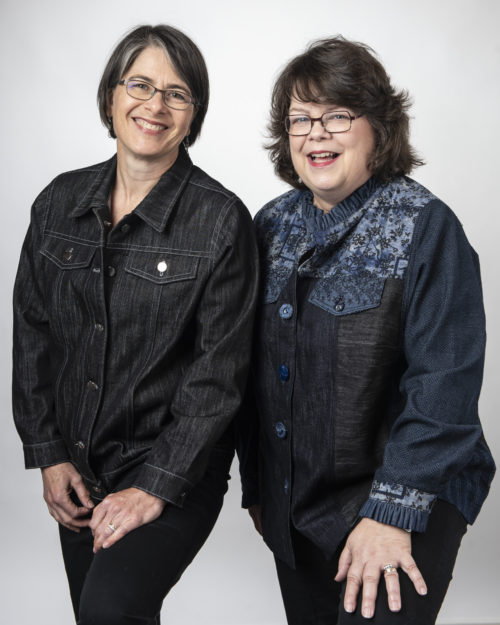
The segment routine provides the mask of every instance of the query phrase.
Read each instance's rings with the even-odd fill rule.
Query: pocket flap
[[[158,284],[163,284],[185,280],[195,279],[199,262],[199,257],[189,255],[153,253],[136,253],[132,254],[124,271]]]
[[[310,302],[332,314],[338,316],[350,314],[377,307],[380,305],[386,279],[370,274],[352,276],[348,274],[344,274],[321,279],[313,290],[309,298]]]
[[[53,237],[47,237],[42,246],[40,253],[53,262],[62,270],[83,268],[89,266],[96,250],[95,246],[78,243],[64,239]]]

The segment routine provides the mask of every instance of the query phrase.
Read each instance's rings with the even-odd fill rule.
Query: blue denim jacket
[[[290,535],[290,524],[331,555],[360,515],[416,531],[424,531],[433,503],[438,496],[456,505],[469,523],[473,522],[488,491],[495,468],[478,419],[477,404],[481,384],[485,342],[484,317],[478,260],[454,214],[427,190],[409,178],[397,178],[385,186],[372,179],[325,215],[313,206],[310,192],[290,191],[265,206],[255,219],[263,273],[263,291],[257,317],[253,392],[239,422],[239,448],[244,489],[244,505],[262,502],[264,538],[277,557],[293,565],[294,559]],[[257,443],[260,447],[260,488],[256,476],[254,462]],[[252,429],[256,410],[260,418],[260,443]]]
[[[211,452],[238,408],[246,381],[257,287],[257,253],[251,216],[238,198],[193,165],[182,147],[177,160],[134,211],[122,219],[115,227],[111,227],[108,200],[116,169],[116,157],[102,164],[58,176],[40,195],[33,207],[30,227],[23,247],[14,293],[14,346],[13,401],[15,422],[23,442],[26,467],[42,467],[68,461],[73,462],[96,498],[118,487],[135,486],[180,506],[188,490],[201,478]],[[232,453],[231,448],[219,446],[219,452]]]

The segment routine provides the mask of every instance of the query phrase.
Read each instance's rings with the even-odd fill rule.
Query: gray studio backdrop
[[[111,48],[126,30],[140,23],[168,22],[184,30],[197,42],[206,57],[212,83],[212,99],[201,140],[190,152],[194,161],[240,195],[252,212],[286,189],[274,176],[263,145],[271,85],[281,65],[313,39],[339,33],[372,45],[398,86],[408,88],[414,97],[412,141],[428,162],[413,175],[449,204],[457,214],[481,259],[488,321],[488,349],[484,388],[480,406],[485,431],[496,458],[500,460],[499,445],[498,398],[500,345],[498,256],[500,243],[499,195],[500,3],[494,0],[418,0],[345,0],[187,1],[87,0],[81,3],[64,0],[3,0],[0,5],[1,89],[1,277],[0,394],[2,421],[0,443],[1,473],[0,623],[7,625],[68,625],[72,619],[55,527],[42,502],[39,471],[23,471],[21,447],[11,421],[10,396],[10,295],[21,243],[28,223],[30,204],[41,189],[58,173],[107,159],[115,147],[100,124],[94,98],[99,77]],[[276,625],[285,623],[271,556],[239,507],[239,483],[236,467],[221,519],[206,546],[164,605],[165,622],[177,625]],[[478,521],[465,538],[452,584],[439,623],[500,623],[498,519],[500,515],[498,479]]]

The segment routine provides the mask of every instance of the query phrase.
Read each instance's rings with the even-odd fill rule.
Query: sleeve
[[[58,429],[55,416],[54,405],[51,355],[52,351],[50,327],[43,295],[41,267],[41,256],[38,251],[41,245],[41,229],[37,216],[44,211],[49,201],[50,189],[46,189],[37,199],[32,210],[30,225],[22,249],[13,294],[13,376],[12,385],[13,411],[16,427],[23,443],[26,469],[48,466],[69,460],[69,455]]]
[[[385,450],[383,464],[376,472],[369,498],[360,511],[360,515],[410,530],[425,531],[433,503],[449,481],[470,463],[483,438],[478,412],[478,400],[482,379],[485,344],[485,322],[478,257],[468,242],[460,224],[450,209],[437,199],[422,210],[416,222],[403,303],[403,348],[407,365],[400,382],[399,390],[404,401],[402,409],[393,423]]]
[[[247,508],[260,503],[258,459],[259,453],[259,422],[251,375],[245,398],[234,422],[235,444],[239,462],[239,467],[242,489],[242,507]]]
[[[227,428],[240,406],[245,388],[250,358],[252,334],[258,283],[258,260],[253,224],[249,213],[239,200],[232,202],[221,214],[214,239],[214,265],[199,305],[196,323],[196,357],[186,371],[171,405],[172,418],[159,436],[134,482],[134,486],[180,506],[186,494],[203,475],[211,449]]]

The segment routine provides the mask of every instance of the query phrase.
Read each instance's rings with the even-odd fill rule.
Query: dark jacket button
[[[282,381],[287,381],[289,378],[289,369],[285,364],[284,366],[283,364],[279,366],[279,376]]]
[[[277,422],[275,425],[275,430],[278,437],[278,438],[282,439],[286,438],[287,434],[287,429],[286,425],[282,422]]]

